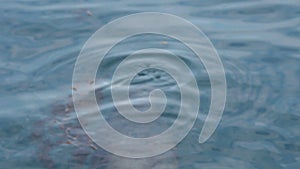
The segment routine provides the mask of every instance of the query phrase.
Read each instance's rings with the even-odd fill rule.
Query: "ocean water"
[[[113,127],[126,134],[138,127],[127,122],[118,114],[109,115],[113,107],[107,83],[117,65],[132,51],[149,47],[154,47],[171,50],[182,58],[195,74],[201,94],[200,113],[193,128],[181,143],[177,145],[171,158],[164,157],[150,161],[152,166],[158,163],[175,163],[179,169],[232,169],[295,169],[300,168],[300,17],[300,4],[299,0],[225,1],[218,0],[208,1],[99,1],[68,0],[64,1],[12,0],[2,2],[0,6],[0,162],[0,168],[26,168],[30,169],[55,168],[123,168],[130,163],[111,158],[110,154],[99,147],[86,136],[80,126],[73,108],[71,96],[72,90],[72,76],[75,63],[81,49],[88,38],[100,27],[117,18],[139,12],[162,12],[177,15],[190,21],[205,33],[215,47],[222,61],[225,70],[227,83],[227,101],[221,122],[212,137],[203,144],[198,144],[198,137],[209,108],[211,95],[209,78],[202,63],[178,42],[161,36],[149,35],[132,37],[113,48],[99,68],[96,83],[98,100],[104,104],[103,110],[107,115]],[[153,88],[162,88],[170,101],[166,109],[170,113],[152,124],[140,126],[144,137],[159,133],[171,125],[179,109],[180,96],[175,80],[164,72],[150,69],[139,73],[133,81],[130,90],[133,97],[146,97]],[[133,100],[133,104],[142,110],[150,106],[148,102],[141,106]]]

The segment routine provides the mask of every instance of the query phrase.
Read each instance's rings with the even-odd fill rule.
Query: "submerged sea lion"
[[[77,169],[82,168],[109,169],[174,169],[178,168],[178,162],[175,150],[172,150],[158,156],[147,158],[135,159],[120,157],[105,151],[94,143],[83,130],[77,118],[74,108],[72,100],[70,95],[70,98],[55,102],[52,107],[51,113],[47,114],[47,117],[37,122],[35,126],[34,125],[35,130],[32,134],[32,138],[38,142],[38,159],[45,168],[67,168]],[[100,88],[95,91],[96,99],[103,99]],[[127,127],[121,122],[116,122],[117,125],[122,128]]]

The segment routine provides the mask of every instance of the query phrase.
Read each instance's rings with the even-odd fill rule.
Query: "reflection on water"
[[[0,7],[0,75],[1,79],[0,88],[0,167],[5,168],[108,168],[112,164],[126,166],[126,162],[117,164],[109,154],[94,144],[83,132],[79,124],[70,99],[72,74],[76,58],[85,41],[100,27],[114,19],[134,12],[154,11],[171,13],[187,19],[204,31],[212,41],[222,59],[226,74],[228,88],[227,93],[227,102],[221,123],[213,136],[204,144],[198,144],[198,137],[210,103],[210,84],[204,67],[194,55],[177,42],[162,37],[146,36],[130,39],[119,45],[108,55],[101,67],[105,73],[99,73],[96,82],[98,99],[105,103],[104,109],[108,110],[112,108],[109,88],[106,83],[114,69],[126,55],[135,50],[147,47],[156,47],[171,50],[183,59],[195,73],[201,94],[201,111],[194,127],[187,137],[178,145],[171,156],[150,160],[150,164],[159,163],[166,163],[175,157],[178,168],[219,168],[223,169],[232,168],[246,169],[259,168],[281,168],[292,169],[300,167],[300,146],[299,141],[300,107],[298,103],[300,98],[300,59],[300,3],[296,1],[247,1],[243,2],[233,1],[166,1],[161,2],[121,1],[102,2],[66,1],[62,2],[29,0],[31,1],[11,1],[3,3]],[[138,97],[147,97],[148,91],[158,86],[167,91],[169,102],[166,115],[159,120],[148,135],[158,133],[171,125],[178,111],[179,93],[176,84],[171,77],[160,71],[149,70],[136,75],[131,90],[134,98],[134,91],[144,91],[137,94]],[[125,133],[127,128],[134,130],[134,124],[126,128],[127,124],[117,113],[107,117],[115,128]],[[114,125],[115,119],[122,120]],[[148,126],[141,126],[146,131]]]

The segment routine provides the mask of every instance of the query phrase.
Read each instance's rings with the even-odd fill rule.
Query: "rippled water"
[[[112,1],[108,2],[92,1],[39,1],[35,0],[23,1],[12,1],[2,2],[0,9],[0,107],[0,168],[108,168],[114,165],[125,167],[121,160],[109,158],[110,154],[98,147],[84,135],[74,112],[70,96],[72,75],[75,62],[80,50],[87,39],[100,27],[116,18],[136,12],[153,11],[171,13],[187,19],[200,28],[211,40],[220,55],[226,72],[227,84],[227,102],[221,123],[212,137],[204,144],[198,144],[198,137],[210,103],[210,83],[203,65],[179,43],[163,37],[149,36],[136,37],[122,43],[114,48],[102,64],[97,77],[105,79],[96,81],[98,99],[105,103],[104,110],[110,111],[112,106],[105,80],[110,77],[114,69],[126,55],[133,51],[147,47],[156,47],[171,50],[177,54],[196,72],[197,81],[201,92],[201,112],[191,132],[176,148],[171,157],[163,157],[151,161],[155,163],[176,163],[181,169],[202,168],[220,168],[255,169],[253,168],[294,169],[300,167],[300,75],[300,2],[296,0],[292,1],[267,0],[263,1],[198,1]],[[146,97],[151,89],[159,87],[166,92],[170,102],[167,112],[157,123],[140,127],[146,131],[148,126],[154,129],[149,134],[159,133],[172,123],[178,110],[179,95],[177,86],[173,79],[162,71],[148,70],[137,75],[130,90],[133,97]],[[126,121],[118,123],[112,123],[113,127],[126,133],[126,129],[135,129],[127,125]],[[121,117],[117,114],[107,117],[113,121]],[[140,107],[137,102],[135,106],[143,110],[150,105]]]

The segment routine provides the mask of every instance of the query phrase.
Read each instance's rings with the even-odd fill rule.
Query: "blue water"
[[[115,48],[102,65],[104,73],[97,76],[108,78],[114,67],[129,53],[139,48],[148,47],[159,47],[177,52],[197,74],[197,80],[201,93],[201,112],[193,128],[186,138],[176,148],[176,158],[179,168],[186,169],[212,168],[225,169],[233,168],[240,169],[295,169],[300,168],[300,31],[300,2],[296,0],[237,1],[233,0],[224,2],[220,0],[208,1],[93,1],[70,0],[62,1],[12,0],[1,3],[0,8],[0,163],[0,169],[13,168],[107,168],[112,163],[106,158],[109,154],[93,143],[83,134],[72,106],[70,95],[73,69],[80,50],[86,41],[98,28],[119,17],[133,13],[150,11],[170,13],[185,18],[197,26],[209,37],[219,54],[225,69],[227,81],[227,102],[221,123],[211,138],[204,144],[198,144],[198,136],[210,104],[210,87],[209,80],[203,66],[185,55],[186,51],[178,43],[163,37],[136,37]],[[149,70],[140,74],[135,80],[134,87],[146,91],[158,86],[170,92],[171,99],[169,111],[174,112],[178,111],[178,91],[172,78],[160,71]],[[153,134],[158,133],[171,123],[175,117],[170,115],[153,125]],[[111,105],[110,100],[107,96],[108,87],[100,81],[95,82],[101,89],[104,104]],[[122,130],[123,121],[114,128]],[[138,96],[147,97],[147,91]],[[143,46],[145,41],[149,42],[147,46]],[[145,88],[146,82],[151,87]]]

